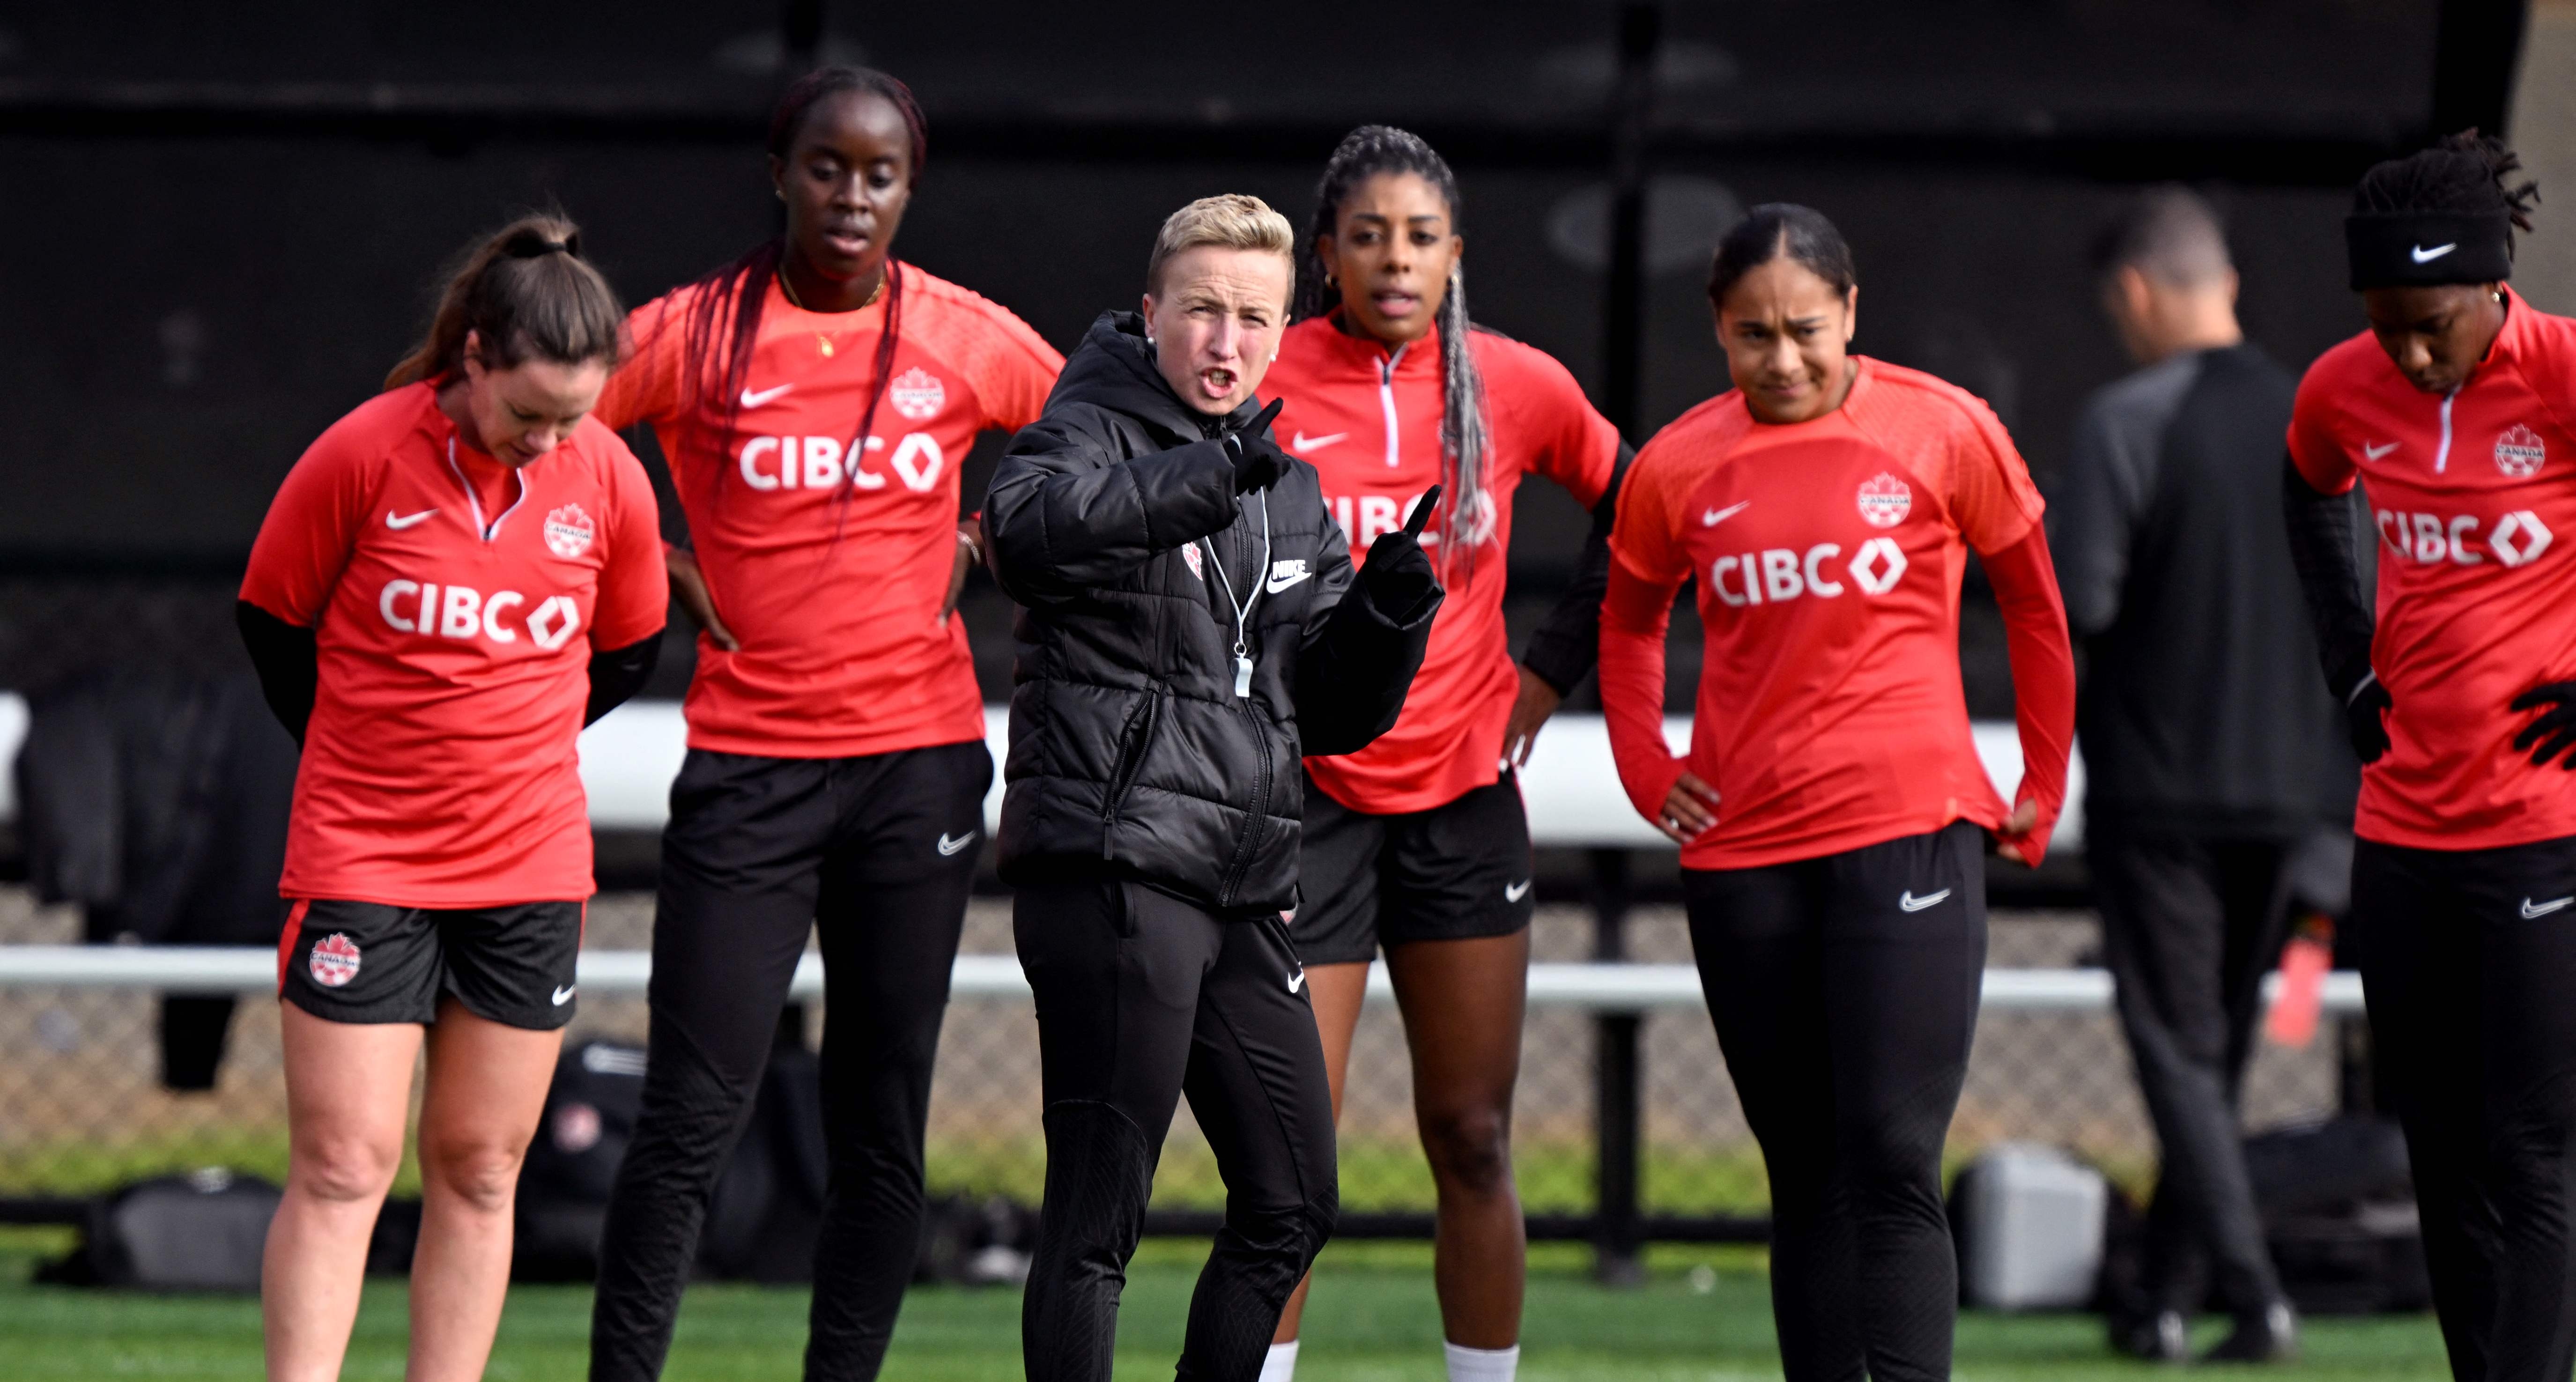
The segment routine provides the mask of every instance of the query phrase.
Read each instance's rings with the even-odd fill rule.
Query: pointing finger
[[[1407,538],[1418,539],[1431,512],[1439,500],[1443,487],[1434,483],[1417,503],[1403,530]]]

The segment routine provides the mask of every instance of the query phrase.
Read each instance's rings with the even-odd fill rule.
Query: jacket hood
[[[1106,311],[1097,318],[1066,362],[1049,397],[1049,407],[1062,403],[1084,403],[1134,418],[1170,445],[1205,440],[1242,427],[1254,417],[1261,402],[1257,396],[1221,418],[1196,411],[1180,399],[1160,373],[1146,340],[1142,317],[1136,312]]]

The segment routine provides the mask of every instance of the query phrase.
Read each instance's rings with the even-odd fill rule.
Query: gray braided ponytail
[[[1473,329],[1464,291],[1462,266],[1453,261],[1437,318],[1443,382],[1442,550],[1440,561],[1456,586],[1471,578],[1479,540],[1493,530],[1495,517],[1485,473],[1490,434],[1485,393],[1470,340]],[[1459,222],[1461,202],[1454,171],[1424,140],[1407,131],[1383,124],[1353,129],[1332,154],[1317,187],[1315,210],[1299,265],[1294,317],[1301,320],[1328,312],[1340,299],[1324,275],[1321,254],[1322,239],[1336,233],[1340,208],[1352,191],[1374,175],[1409,172],[1427,180],[1447,204],[1453,230]]]

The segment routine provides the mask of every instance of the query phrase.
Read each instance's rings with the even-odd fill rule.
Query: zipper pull
[[[1248,656],[1238,653],[1235,660],[1236,666],[1234,693],[1238,699],[1248,698],[1254,669],[1254,663]]]

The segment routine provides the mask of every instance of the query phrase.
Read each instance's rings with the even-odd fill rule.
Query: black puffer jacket
[[[1355,752],[1392,726],[1422,658],[1438,597],[1393,624],[1357,591],[1345,536],[1324,507],[1317,471],[1299,461],[1271,489],[1237,496],[1225,434],[1250,422],[1258,400],[1221,419],[1190,410],[1159,377],[1135,314],[1105,313],[1066,363],[1041,419],[1012,439],[992,482],[984,513],[993,574],[1019,605],[1007,785],[999,835],[1001,876],[1014,883],[1087,875],[1125,876],[1223,914],[1294,907],[1302,804],[1301,754]],[[1236,615],[1226,600],[1229,581],[1237,599],[1255,598],[1244,634],[1253,669],[1249,697],[1236,697]]]

